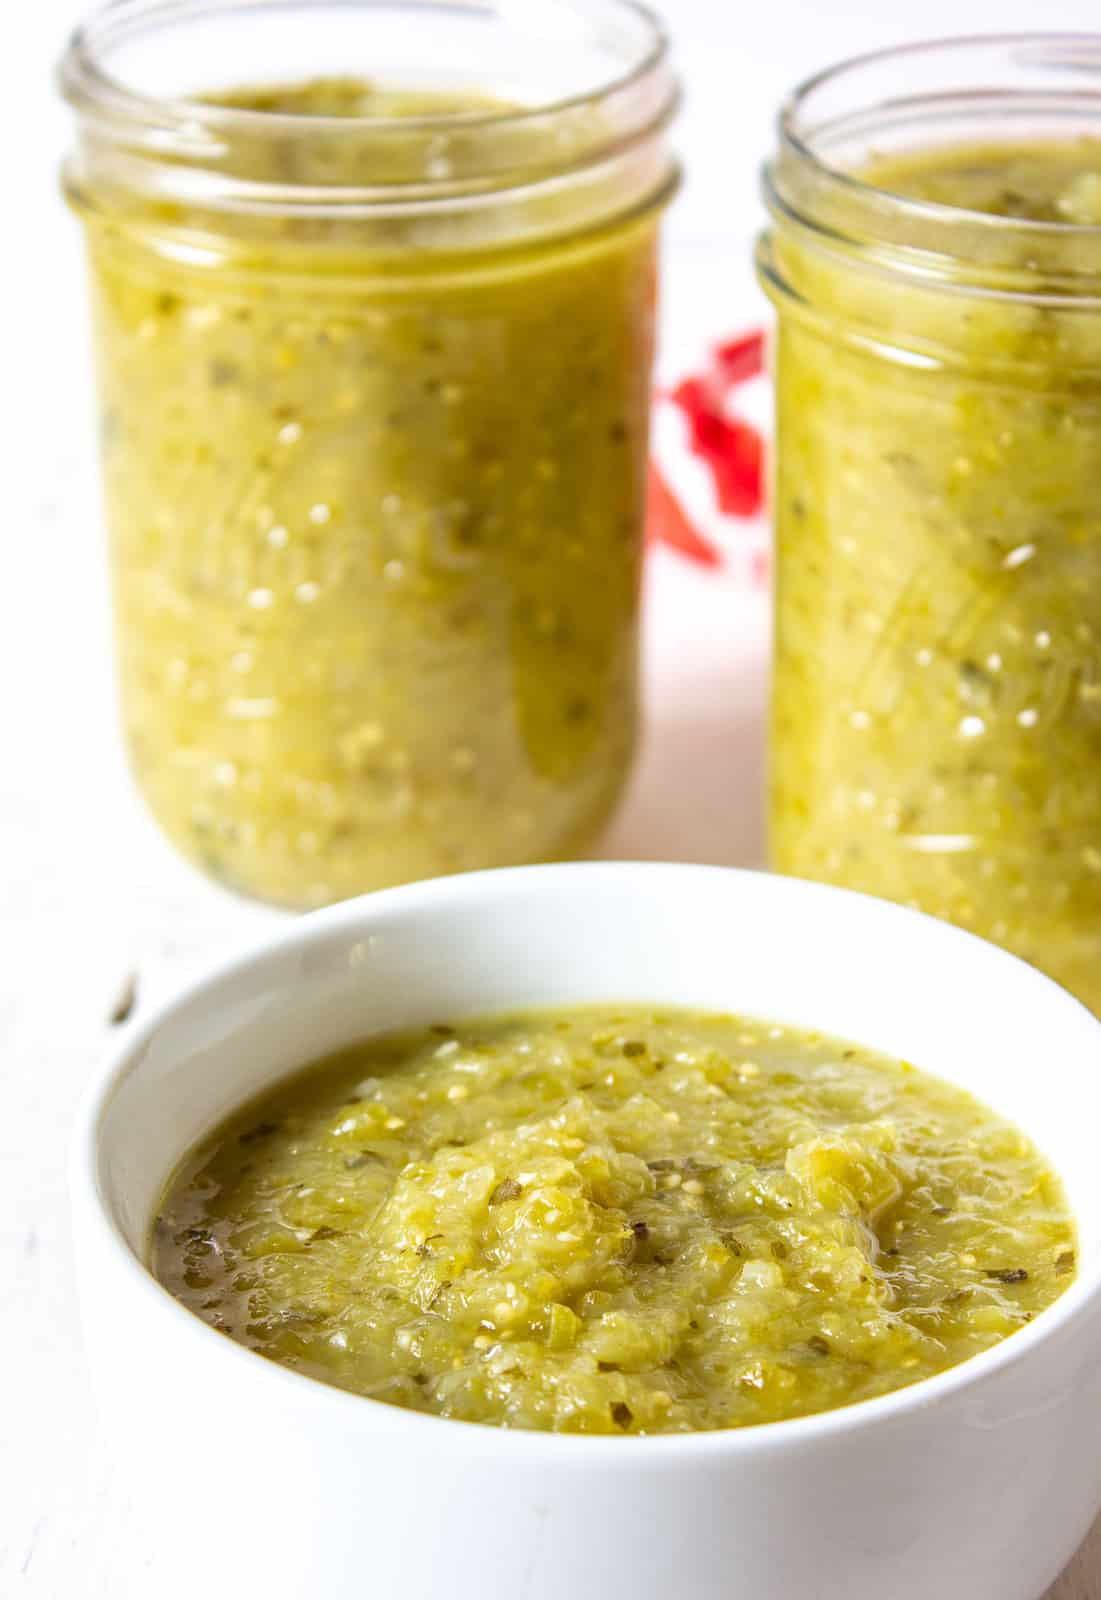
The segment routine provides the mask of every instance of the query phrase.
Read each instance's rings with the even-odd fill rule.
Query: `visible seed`
[[[510,1177],[499,1182],[489,1197],[488,1205],[493,1206],[517,1199],[523,1192],[521,1183]]]
[[[137,1002],[138,986],[137,973],[131,972],[125,978],[117,994],[108,1016],[108,1021],[111,1026],[118,1026],[127,1021],[133,1013]]]
[[[189,1243],[201,1244],[208,1247],[213,1246],[214,1242],[213,1232],[209,1228],[199,1225],[193,1225],[182,1230],[180,1240]]]

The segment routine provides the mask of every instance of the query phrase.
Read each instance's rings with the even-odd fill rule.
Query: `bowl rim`
[[[731,1428],[626,1437],[519,1429],[420,1412],[347,1391],[281,1365],[215,1329],[179,1302],[126,1243],[103,1189],[99,1163],[101,1131],[117,1090],[142,1065],[147,1045],[159,1029],[204,1003],[212,989],[256,971],[288,951],[305,949],[342,929],[367,932],[376,913],[405,908],[413,915],[442,900],[478,900],[566,879],[694,877],[732,883],[769,880],[778,894],[862,903],[861,916],[928,925],[943,942],[956,944],[964,960],[969,949],[993,950],[1010,977],[1047,991],[1101,1041],[1101,1020],[1040,970],[975,935],[919,911],[852,890],[754,869],[681,863],[584,861],[488,870],[420,881],[358,897],[301,916],[204,971],[141,1019],[125,1024],[86,1088],[75,1119],[69,1163],[70,1206],[75,1217],[90,1223],[116,1266],[153,1315],[170,1317],[182,1338],[189,1332],[212,1359],[238,1363],[238,1382],[266,1386],[272,1400],[376,1437],[390,1430],[417,1428],[428,1447],[478,1453],[503,1451],[520,1461],[536,1458],[581,1469],[612,1462],[656,1468],[690,1456],[745,1457],[840,1439],[858,1430],[887,1425],[929,1411],[975,1391],[1068,1332],[1101,1298],[1101,1255],[1028,1324],[991,1347],[939,1373],[875,1397],[804,1416]]]

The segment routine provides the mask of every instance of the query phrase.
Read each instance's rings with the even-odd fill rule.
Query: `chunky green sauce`
[[[575,854],[591,841],[619,794],[635,744],[637,615],[654,294],[655,209],[591,229],[553,228],[553,207],[530,242],[469,242],[457,220],[452,244],[426,243],[416,216],[323,222],[278,211],[244,215],[93,192],[76,196],[89,226],[120,676],[126,737],[135,774],[157,820],[179,848],[231,886],[279,903],[306,907],[419,876]],[[283,117],[286,136],[273,140],[261,118],[227,128],[229,170],[278,183],[355,182],[366,133],[343,133],[338,119],[362,112],[410,121],[388,144],[396,181],[429,151],[417,115],[455,115],[450,151],[502,108],[489,102],[387,92],[351,81],[221,94],[217,104]],[[526,200],[495,201],[497,223]]]
[[[772,720],[771,851],[780,870],[843,883],[921,907],[1006,944],[1101,1010],[1101,318],[1096,242],[1077,225],[1101,223],[1101,142],[1083,141],[939,149],[880,159],[859,176],[894,195],[1027,224],[995,233],[960,210],[958,263],[968,268],[968,288],[954,287],[952,262],[906,282],[777,232],[777,249],[794,296],[782,297],[778,348],[777,647]]]
[[[966,1094],[905,1064],[830,1038],[732,1016],[605,1007],[489,1020],[367,1043],[294,1078],[217,1130],[171,1182],[153,1231],[152,1267],[169,1289],[210,1324],[276,1362],[362,1395],[443,1416],[523,1428],[592,1433],[653,1433],[735,1427],[822,1411],[897,1389],[951,1366],[1011,1335],[1058,1296],[1075,1275],[1075,1234],[1060,1184],[1026,1137]]]
[[[1037,222],[1101,225],[1101,140],[1085,137],[1076,140],[1045,144],[997,144],[957,146],[877,158],[860,173],[865,182],[906,198],[1006,218]]]

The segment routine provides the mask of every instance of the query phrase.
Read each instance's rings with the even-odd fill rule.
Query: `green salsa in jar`
[[[110,11],[72,48],[63,77],[82,124],[66,190],[87,225],[121,694],[129,759],[153,815],[176,846],[226,884],[272,902],[303,908],[412,878],[582,853],[613,807],[630,766],[636,728],[638,604],[659,216],[676,178],[662,135],[674,97],[662,40],[621,0],[578,7],[580,34],[604,28],[605,72],[539,98],[533,39],[478,14],[515,56],[501,97],[495,79],[428,82],[370,48],[380,9],[400,16],[403,38],[466,26],[459,15],[395,2],[342,14],[359,28],[340,65],[370,57],[372,76],[297,76],[294,53],[257,80],[252,58],[209,48],[182,92],[106,91],[88,61],[124,49]],[[212,16],[182,17],[180,36],[233,21],[262,40],[283,38],[267,10],[228,0]]]
[[[763,281],[777,304],[777,637],[771,724],[770,850],[776,868],[881,894],[950,919],[1011,948],[1101,1010],[1101,129],[1058,114],[1066,62],[1040,39],[1025,62],[997,40],[938,45],[842,67],[795,98],[785,115],[781,151],[766,180],[775,223],[759,252]],[[990,101],[982,129],[969,122],[965,84],[1007,67],[1014,58],[1021,82]],[[858,108],[897,79],[896,91],[871,118]],[[1043,89],[1052,105],[1046,122],[1028,95]]]

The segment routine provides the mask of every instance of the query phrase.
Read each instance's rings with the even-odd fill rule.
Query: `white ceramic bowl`
[[[382,893],[304,918],[260,949],[193,988],[125,1040],[84,1108],[75,1160],[74,1207],[86,1329],[107,1419],[178,1575],[174,1594],[231,1600],[620,1600],[1037,1600],[1079,1543],[1101,1503],[1101,1175],[1097,1109],[1101,1082],[1101,1023],[1027,965],[955,929],[879,901],[792,880],[693,866],[578,864],[455,877]],[[628,1440],[514,1432],[432,1418],[345,1394],[271,1364],[211,1330],[160,1289],[145,1267],[145,1240],[162,1186],[187,1148],[236,1104],[307,1060],[375,1031],[512,1007],[595,1001],[662,1002],[740,1011],[822,1029],[907,1058],[974,1091],[1029,1132],[1063,1175],[1080,1227],[1080,1276],[1062,1298],[1010,1341],[940,1376],[879,1399],[816,1417],[727,1432]]]

